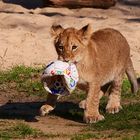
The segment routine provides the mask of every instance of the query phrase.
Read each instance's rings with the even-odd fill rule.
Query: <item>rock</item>
[[[79,1],[71,0],[43,0],[43,2],[44,6],[48,6],[63,7],[75,8],[84,7],[88,7],[101,8],[105,9],[110,8],[110,7],[115,5],[116,4],[116,0],[77,0]]]

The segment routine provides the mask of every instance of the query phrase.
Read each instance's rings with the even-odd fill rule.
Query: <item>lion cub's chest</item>
[[[82,84],[86,84],[94,80],[95,79],[96,79],[94,75],[95,75],[95,71],[89,67],[88,68],[85,64],[81,63],[83,64],[79,63],[80,64],[76,65],[78,71],[79,77],[79,83]]]

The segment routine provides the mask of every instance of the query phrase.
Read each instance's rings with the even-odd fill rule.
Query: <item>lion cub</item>
[[[52,33],[55,37],[54,42],[55,47],[58,54],[58,59],[63,61],[75,63],[77,67],[79,73],[80,83],[86,84],[88,87],[87,93],[87,97],[85,101],[84,112],[84,121],[87,123],[93,123],[104,119],[104,116],[99,113],[99,102],[101,94],[102,94],[101,87],[107,83],[111,82],[111,89],[108,102],[106,109],[108,113],[118,113],[121,108],[120,102],[121,90],[122,80],[125,73],[126,73],[131,83],[133,92],[137,92],[138,86],[132,63],[130,56],[130,49],[128,43],[123,35],[119,31],[109,28],[103,29],[93,32],[91,25],[85,25],[82,29],[78,30],[74,28],[68,28],[64,29],[59,25],[55,26],[52,26]],[[48,95],[47,104],[41,107],[41,113],[44,114],[47,112],[47,105],[51,105],[54,106],[58,97],[52,95]]]

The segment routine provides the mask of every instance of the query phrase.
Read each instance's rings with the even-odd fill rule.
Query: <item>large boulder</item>
[[[78,1],[74,0],[43,0],[44,7],[45,6],[51,6],[62,7],[77,8],[82,7],[86,7],[101,8],[106,9],[112,7],[110,6],[114,6],[116,4],[116,0],[76,0]]]

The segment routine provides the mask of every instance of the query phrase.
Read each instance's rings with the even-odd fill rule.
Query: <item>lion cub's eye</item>
[[[61,51],[63,51],[63,46],[59,45],[61,46],[58,46],[58,49]]]
[[[73,51],[77,49],[79,47],[75,45],[73,45],[72,48]]]

